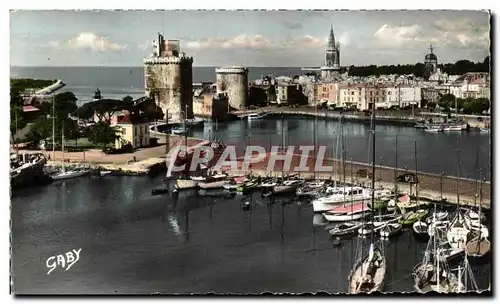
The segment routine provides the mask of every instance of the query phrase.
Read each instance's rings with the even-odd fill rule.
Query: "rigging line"
[[[392,282],[388,284],[386,284],[386,287],[388,287],[400,282],[407,279],[413,275],[414,274],[410,274],[396,281]]]

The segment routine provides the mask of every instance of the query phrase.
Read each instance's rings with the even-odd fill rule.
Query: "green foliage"
[[[50,85],[56,82],[56,80],[31,79],[29,78],[21,78],[17,79],[10,79],[10,84],[11,88],[15,88],[21,92],[22,92],[28,89],[40,89]]]
[[[409,64],[405,65],[400,65],[378,66],[374,65],[366,66],[349,66],[349,75],[354,76],[359,76],[364,77],[372,75],[407,74],[413,74],[417,77],[423,77],[424,65],[423,63],[418,63],[413,65]],[[467,60],[460,60],[455,63],[443,64],[437,65],[444,72],[450,75],[461,75],[470,72],[490,72],[489,62],[490,60],[488,55],[484,61],[475,63]]]
[[[93,102],[87,102],[77,109],[72,115],[81,119],[89,119],[93,117],[94,113],[94,106]]]
[[[113,143],[118,137],[116,134],[116,130],[108,124],[104,122],[100,122],[96,124],[92,126],[91,126],[88,140],[94,144],[98,144],[104,147],[108,144]]]
[[[21,97],[17,88],[12,88],[10,94],[10,128],[11,136],[14,136],[15,133],[26,126],[26,123],[23,118],[23,102]]]
[[[78,108],[76,104],[77,99],[75,95],[71,92],[65,92],[54,95],[54,105],[52,101],[44,102],[39,106],[40,114],[44,116],[48,115],[52,116],[54,111],[55,116],[58,120],[63,117],[68,117],[68,115],[74,112]]]
[[[40,105],[40,116],[35,120],[27,137],[31,141],[38,141],[44,139],[52,141],[53,125],[53,121],[52,117],[55,117],[55,126],[54,130],[55,138],[55,142],[61,144],[62,140],[62,130],[64,127],[64,133],[65,139],[73,139],[78,138],[78,126],[76,121],[69,118],[69,115],[77,109],[76,103],[77,99],[72,92],[65,92],[54,95],[54,104],[52,101],[44,102]]]
[[[439,100],[439,106],[445,109],[450,109],[448,108],[453,107],[456,105],[454,105],[456,97],[452,94],[445,94],[441,96]]]
[[[157,119],[164,119],[164,114],[162,110],[159,106],[156,105],[155,101],[151,98],[147,98],[146,100],[142,102],[135,105],[129,106],[128,110],[132,113],[136,115],[141,115],[146,119],[149,121],[153,121]]]
[[[62,131],[64,127],[64,134],[65,140],[76,139],[80,136],[79,135],[77,121],[71,119],[67,117],[63,119],[55,119],[55,127],[53,130],[53,121],[51,117],[45,116],[41,116],[34,121],[29,133],[27,135],[28,140],[37,142],[41,140],[48,140],[52,143],[52,135],[54,130],[55,138],[55,142],[61,145],[62,141]]]
[[[490,102],[488,99],[484,98],[480,98],[478,99],[468,99],[464,100],[463,111],[464,114],[475,114],[480,115],[485,111],[487,111],[490,107]]]

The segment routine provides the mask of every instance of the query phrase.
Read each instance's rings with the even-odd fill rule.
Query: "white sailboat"
[[[385,282],[386,268],[386,259],[383,250],[383,246],[375,246],[374,229],[370,236],[370,242],[368,254],[366,256],[363,251],[363,239],[359,238],[361,246],[357,259],[348,277],[349,285],[349,293],[355,294],[362,293],[369,293],[382,290]],[[372,116],[371,120],[372,124],[372,184],[372,197],[371,202],[373,207],[375,200],[375,117],[375,103],[373,103]]]
[[[62,132],[62,154],[63,156],[62,167],[61,171],[51,175],[52,179],[56,180],[60,180],[74,178],[79,177],[85,175],[89,173],[89,170],[85,169],[76,170],[74,169],[66,170],[65,166],[64,155],[64,127],[63,125]]]

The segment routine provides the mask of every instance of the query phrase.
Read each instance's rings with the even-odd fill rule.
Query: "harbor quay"
[[[371,174],[372,166],[369,164],[325,158],[321,166],[331,166],[335,168],[332,172],[319,171],[315,172],[313,168],[317,168],[316,159],[312,157],[307,158],[306,163],[306,167],[312,169],[308,172],[294,172],[293,169],[299,166],[301,161],[301,155],[294,155],[291,161],[291,170],[286,171],[282,171],[284,161],[275,160],[272,172],[268,169],[268,165],[270,153],[260,162],[251,164],[249,170],[241,170],[243,167],[243,158],[238,159],[237,170],[231,169],[227,167],[229,174],[236,175],[250,174],[261,176],[286,176],[290,174],[297,174],[303,178],[312,179],[330,179],[343,183],[361,185],[371,187],[371,178],[359,176],[359,172],[367,172]],[[475,195],[479,193],[479,184],[474,180],[449,176],[442,176],[435,174],[421,172],[417,172],[418,180],[418,195],[420,199],[432,201],[444,201],[451,204],[457,204],[471,206],[479,206],[479,197]],[[415,186],[408,183],[398,182],[395,184],[396,177],[405,173],[415,173],[415,172],[402,169],[396,169],[383,166],[376,166],[375,175],[375,188],[381,188],[394,189],[397,184],[398,191],[407,193],[412,196],[417,196],[417,191]],[[491,204],[490,195],[491,191],[489,182],[483,182],[481,186],[482,199],[481,199],[482,207],[489,209]]]
[[[282,115],[289,116],[294,115],[333,119],[338,119],[342,118],[347,121],[357,122],[361,123],[370,124],[371,120],[371,115],[365,114],[362,112],[355,112],[351,111],[345,112],[337,112],[329,110],[317,109],[314,107],[303,107],[295,108],[270,106],[257,109],[235,111],[231,113],[238,117],[243,118],[253,113],[264,113],[268,115]],[[421,113],[419,109],[415,109],[414,111],[376,110],[376,123],[378,124],[413,127],[418,122],[429,117],[433,119],[440,118],[442,117],[435,113]],[[464,120],[472,127],[484,127],[484,122],[478,120],[477,116],[463,115],[459,117]]]
[[[126,175],[143,175],[148,174],[152,167],[159,166],[164,166],[166,151],[170,147],[174,147],[180,145],[185,145],[185,140],[183,136],[169,135],[169,147],[165,145],[166,141],[165,136],[159,137],[157,146],[151,147],[140,148],[132,153],[114,154],[105,154],[101,149],[92,149],[82,152],[76,152],[44,151],[44,153],[48,159],[47,165],[59,167],[63,164],[87,166],[93,169],[99,169],[120,172]],[[196,147],[197,144],[204,142],[204,139],[192,138],[187,138],[187,145],[190,147]],[[41,151],[19,150],[20,153],[26,153],[39,152]]]
[[[311,107],[303,107],[295,108],[270,106],[272,107],[265,107],[254,110],[247,110],[232,112],[237,116],[242,118],[254,113],[264,113],[268,115],[280,115],[289,116],[294,115],[333,119],[338,119],[342,118],[348,121],[364,123],[370,123],[371,119],[371,115],[364,114],[363,112],[338,112]],[[416,122],[420,121],[423,117],[419,116],[417,112],[413,115],[405,111],[376,111],[376,119],[377,123],[404,126],[414,126]]]

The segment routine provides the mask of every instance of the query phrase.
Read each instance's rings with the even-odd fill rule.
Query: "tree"
[[[90,132],[88,140],[93,143],[98,144],[105,148],[106,145],[114,142],[118,137],[115,129],[105,122],[98,122],[98,123],[90,127]]]
[[[52,136],[54,131],[54,141],[60,145],[62,144],[62,130],[64,127],[64,134],[65,140],[74,139],[78,138],[78,126],[76,121],[67,117],[57,117],[56,115],[55,125],[53,125],[53,121],[50,115],[38,117],[33,123],[32,127],[27,135],[28,140],[37,142],[41,140],[48,140],[52,141]]]
[[[95,108],[94,102],[87,102],[78,108],[72,115],[82,119],[91,119],[94,115],[94,106]]]
[[[23,118],[23,102],[22,98],[19,93],[19,90],[15,88],[12,88],[10,94],[10,130],[11,136],[14,141],[16,140],[14,137],[15,133],[26,126],[26,123]]]
[[[129,112],[130,112],[135,115],[143,115],[145,119],[149,121],[153,121],[159,119],[163,119],[164,117],[163,111],[162,111],[161,107],[157,106],[157,105],[154,99],[150,98],[146,98],[145,100],[129,108]]]
[[[457,98],[452,94],[445,94],[441,96],[439,102],[439,106],[446,109],[449,109],[450,107],[454,107],[455,98]]]
[[[50,102],[45,102],[40,105],[40,114],[47,115],[52,115],[54,109],[56,119],[63,117],[68,117],[68,115],[75,112],[78,107],[76,104],[77,99],[75,95],[71,92],[64,92],[54,95],[54,105],[51,100]]]
[[[490,108],[490,102],[488,99],[482,98],[478,98],[480,99],[469,99],[465,101],[463,111],[466,114],[477,114],[479,115],[486,111]]]

